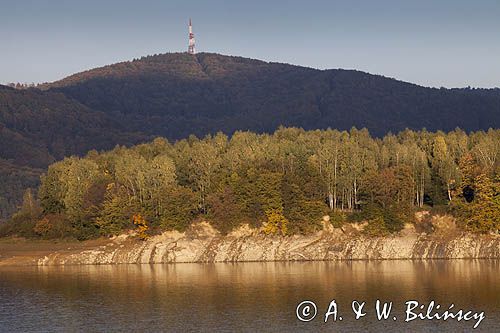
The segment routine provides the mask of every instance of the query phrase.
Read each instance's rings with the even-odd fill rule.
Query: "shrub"
[[[333,212],[329,214],[331,223],[334,228],[341,228],[346,221],[347,219],[346,214],[342,212]]]
[[[40,237],[46,239],[68,238],[74,236],[74,231],[71,226],[67,218],[64,214],[48,214],[38,221],[37,221],[33,229],[36,234]]]
[[[364,228],[363,232],[368,235],[371,236],[384,236],[390,233],[386,226],[385,222],[383,218],[379,216],[375,218],[368,221],[368,225]]]
[[[149,227],[147,222],[141,214],[135,214],[132,218],[134,225],[136,225],[136,230],[138,234],[139,239],[144,240],[146,240],[149,236],[147,233]]]
[[[264,227],[264,232],[268,235],[273,235],[280,234],[284,236],[288,233],[288,220],[285,218],[281,209],[270,209],[266,211],[266,215],[267,219],[266,223]]]
[[[405,223],[412,221],[410,215],[410,210],[405,208],[404,206],[396,207],[391,206],[391,207],[384,208],[376,204],[369,204],[364,208],[362,212],[357,213],[354,218],[358,221],[369,221],[369,228],[373,220],[374,222],[373,229],[368,232],[374,234],[383,234],[387,232],[392,233],[397,232],[403,229]],[[384,228],[380,225],[381,222]]]
[[[230,187],[225,187],[223,191],[218,192],[211,195],[206,199],[209,207],[209,218],[213,226],[218,229],[221,233],[226,234],[233,229],[245,222],[245,218],[242,213],[242,207],[237,201],[235,195]]]
[[[160,227],[169,230],[185,231],[197,215],[197,198],[194,192],[188,188],[184,187],[177,187],[176,189],[167,193],[163,200],[164,210],[163,214],[160,218]]]

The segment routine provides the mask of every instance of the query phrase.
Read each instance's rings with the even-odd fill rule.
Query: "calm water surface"
[[[447,309],[452,302],[458,308],[485,312],[486,317],[475,332],[500,332],[500,262],[490,260],[458,261],[381,261],[281,263],[195,264],[44,267],[19,268],[9,267],[0,268],[0,332],[7,332],[152,332],[161,331],[184,332],[198,331],[217,332],[278,332],[313,331],[338,332],[440,332],[444,331],[463,332],[471,331],[475,321],[415,321],[404,323],[405,300],[416,300],[424,304],[434,300]],[[313,300],[318,306],[318,317],[305,324],[296,319],[295,308],[302,300]],[[375,299],[394,302],[391,320],[377,321],[375,314]],[[332,298],[336,300],[342,321],[323,323],[322,318]],[[356,321],[351,308],[352,300],[366,301],[366,316]]]

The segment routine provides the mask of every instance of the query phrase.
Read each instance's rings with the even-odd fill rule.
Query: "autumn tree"
[[[139,239],[144,240],[146,240],[149,236],[147,233],[149,227],[147,222],[141,214],[134,214],[132,218],[133,222],[133,223],[136,227],[136,229]]]
[[[433,150],[432,155],[433,156],[432,163],[433,171],[437,174],[444,185],[445,186],[448,200],[451,201],[452,199],[452,191],[453,187],[457,182],[458,172],[458,168],[445,140],[444,136],[437,136],[434,140]]]
[[[283,212],[279,209],[270,209],[266,210],[266,220],[264,227],[264,232],[269,235],[279,235],[283,236],[287,235],[288,231],[288,220],[284,217]]]

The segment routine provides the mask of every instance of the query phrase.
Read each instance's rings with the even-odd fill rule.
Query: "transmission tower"
[[[193,55],[196,53],[195,48],[195,39],[192,27],[192,23],[190,18],[189,20],[189,40],[188,53]]]

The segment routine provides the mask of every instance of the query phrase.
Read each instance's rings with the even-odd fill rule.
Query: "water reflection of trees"
[[[430,261],[368,261],[269,263],[208,264],[127,265],[78,266],[10,268],[4,267],[0,269],[0,290],[14,290],[15,297],[27,296],[33,303],[25,307],[26,311],[38,311],[43,308],[51,314],[58,313],[68,321],[65,328],[69,330],[85,329],[89,324],[82,313],[98,322],[100,327],[122,325],[127,328],[144,327],[144,320],[150,320],[160,331],[175,322],[177,330],[182,330],[184,323],[200,321],[206,329],[220,327],[220,320],[232,320],[237,317],[238,323],[232,322],[234,329],[248,327],[255,319],[267,314],[270,321],[280,321],[288,325],[293,319],[291,309],[303,299],[311,299],[324,309],[332,298],[337,299],[342,309],[348,308],[351,300],[356,299],[371,302],[378,298],[403,304],[404,300],[415,299],[424,302],[432,299],[447,305],[454,301],[457,305],[474,306],[483,310],[498,311],[500,290],[499,275],[500,261],[484,260]]]
[[[223,264],[193,264],[73,266],[2,269],[2,280],[27,287],[44,289],[48,292],[58,292],[70,297],[86,292],[101,293],[112,293],[117,297],[148,297],[159,294],[170,294],[174,291],[196,293],[200,291],[198,296],[205,297],[211,294],[212,288],[217,293],[218,289],[236,291],[246,294],[246,290],[258,290],[261,294],[278,296],[286,290],[291,290],[295,292],[333,295],[342,294],[349,296],[377,297],[381,293],[424,298],[435,296],[437,291],[450,290],[459,290],[472,296],[487,297],[499,291],[498,282],[499,261],[465,260],[437,261],[353,261],[331,262],[302,262],[286,263],[282,262]]]

